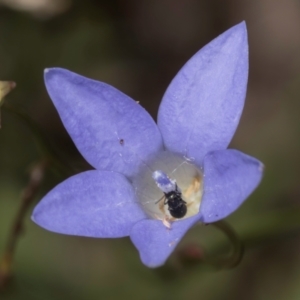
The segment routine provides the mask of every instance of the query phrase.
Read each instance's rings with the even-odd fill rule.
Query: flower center
[[[199,211],[203,190],[203,175],[200,169],[195,166],[192,162],[180,156],[167,151],[160,153],[153,159],[143,165],[138,174],[133,180],[133,185],[140,203],[145,212],[152,218],[169,222],[187,218],[197,214]]]

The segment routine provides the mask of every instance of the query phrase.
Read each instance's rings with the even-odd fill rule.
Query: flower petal
[[[248,73],[248,49],[246,25],[242,22],[219,36],[199,51],[187,62],[172,81],[163,98],[158,115],[158,125],[162,133],[165,145],[168,150],[182,154],[190,158],[194,158],[198,165],[202,164],[203,157],[210,151],[226,149],[238,125],[242,111],[246,92]]]
[[[106,171],[91,170],[71,177],[57,186],[47,194],[35,208],[32,217],[33,221],[45,229],[59,233],[82,236],[95,237],[119,237],[128,236],[133,225],[138,221],[145,218],[145,214],[139,206],[136,201],[134,190],[130,183],[122,174]]]
[[[166,228],[162,221],[150,219],[141,221],[135,224],[130,234],[130,237],[133,243],[138,250],[140,254],[141,259],[144,264],[149,267],[158,267],[164,264],[168,257],[174,250],[176,246],[187,231],[191,227],[199,220],[199,216],[195,216],[184,220],[173,222],[170,229]]]
[[[236,210],[253,191],[257,187],[261,180],[264,167],[260,161],[239,151],[230,149],[231,150],[222,150],[209,153],[204,159],[204,192],[200,208],[201,217],[203,222],[210,223],[224,218]]]
[[[110,85],[83,77],[70,71],[58,68],[54,68],[45,70],[45,81],[48,92],[61,117],[63,123],[78,149],[87,161],[96,169],[100,169],[120,172],[128,176],[133,176],[141,162],[145,160],[152,154],[162,148],[162,139],[159,131],[154,121],[144,108],[127,96]]]

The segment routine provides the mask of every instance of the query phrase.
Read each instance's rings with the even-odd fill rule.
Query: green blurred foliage
[[[46,138],[67,165],[71,165],[73,173],[89,168],[77,151],[62,125],[43,85],[43,68],[55,66],[64,67],[115,86],[139,102],[155,117],[161,97],[170,80],[187,59],[215,36],[242,20],[246,20],[249,33],[250,57],[250,74],[248,95],[242,119],[231,146],[259,158],[266,166],[265,177],[260,187],[228,221],[236,230],[246,245],[245,257],[239,266],[231,270],[216,271],[201,264],[187,270],[179,269],[175,262],[176,252],[167,264],[175,269],[173,273],[145,268],[140,261],[136,250],[127,238],[114,240],[80,238],[57,235],[37,227],[30,219],[30,210],[26,214],[25,227],[15,255],[13,279],[4,291],[0,293],[0,299],[158,299],[263,300],[300,299],[300,259],[300,238],[299,234],[300,210],[300,100],[300,3],[293,0],[244,0],[171,0],[85,1],[73,0],[53,12],[45,5],[42,12],[32,7],[9,7],[3,4],[0,8],[0,79],[17,81],[17,89],[7,96],[7,101],[13,106],[26,112],[38,123]],[[2,127],[0,134],[0,253],[4,247],[11,224],[19,205],[20,194],[28,179],[27,169],[41,157],[32,136],[25,123],[9,111],[2,111]],[[199,226],[190,231],[178,248],[190,242],[201,244],[210,251],[217,249],[227,252],[227,240],[215,228]],[[65,177],[49,171],[36,201]]]

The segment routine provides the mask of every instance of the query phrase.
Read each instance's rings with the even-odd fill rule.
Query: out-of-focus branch
[[[2,108],[18,118],[22,122],[27,126],[31,133],[36,144],[37,149],[41,157],[47,159],[49,162],[49,166],[57,175],[64,176],[69,176],[75,173],[76,171],[73,166],[62,160],[62,159],[57,152],[52,146],[47,138],[45,134],[41,129],[38,123],[37,123],[29,116],[25,112],[20,109],[6,103]]]
[[[3,105],[5,96],[13,89],[16,87],[16,83],[12,81],[0,81],[0,108]],[[1,110],[0,112],[0,129],[1,127]]]
[[[24,219],[28,209],[31,203],[34,199],[44,178],[45,171],[48,165],[48,161],[43,160],[36,163],[31,169],[28,184],[22,192],[20,205],[14,220],[11,227],[6,245],[4,251],[4,253],[0,261],[0,290],[4,288],[7,285],[12,274],[12,268],[13,258],[16,248],[17,243],[19,238],[22,233],[24,226]]]
[[[271,241],[289,238],[295,235],[299,235],[300,229],[300,210],[299,207],[287,208],[272,211],[264,212],[241,222],[237,228],[237,234],[228,223],[223,220],[212,224],[225,235],[230,243],[231,251],[227,252],[228,246],[228,242],[221,241],[214,243],[208,252],[201,244],[195,242],[185,246],[176,252],[171,261],[161,268],[157,269],[157,273],[165,280],[169,281],[180,276],[185,276],[190,270],[194,268],[215,270],[226,269],[235,267],[241,260],[245,248],[249,248],[263,246]]]
[[[244,251],[243,243],[234,230],[226,221],[222,220],[211,224],[223,233],[227,238],[230,243],[231,247],[231,251],[229,253],[215,256],[216,255],[211,255],[204,250],[204,248],[196,244],[189,245],[182,249],[178,253],[178,257],[182,264],[187,265],[194,265],[198,263],[202,263],[210,265],[216,269],[225,269],[232,268],[239,264],[242,258]]]

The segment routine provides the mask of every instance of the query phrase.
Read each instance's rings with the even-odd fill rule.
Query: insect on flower
[[[168,205],[168,209],[173,217],[179,219],[185,216],[187,212],[187,208],[186,203],[182,198],[181,192],[179,192],[177,184],[175,190],[165,194],[165,199],[164,204],[167,205]]]
[[[124,93],[105,83],[93,80],[61,68],[45,69],[45,81],[47,90],[58,112],[65,127],[79,151],[94,169],[72,176],[52,189],[34,209],[32,220],[45,229],[58,233],[97,238],[116,238],[128,236],[139,251],[142,262],[149,267],[162,266],[186,232],[198,222],[211,223],[227,217],[239,207],[258,185],[262,177],[263,164],[256,159],[237,150],[227,148],[237,128],[243,108],[246,94],[248,74],[248,46],[246,24],[242,22],[226,31],[195,54],[182,68],[171,82],[164,95],[158,111],[157,124],[143,107]]]
[[[155,171],[153,174],[153,178],[156,182],[157,186],[163,191],[164,195],[161,199],[159,199],[156,203],[160,202],[162,199],[164,205],[168,205],[168,209],[172,217],[178,219],[182,218],[186,215],[187,211],[187,202],[182,199],[182,194],[175,180],[170,179],[164,172],[159,170],[160,171]]]

